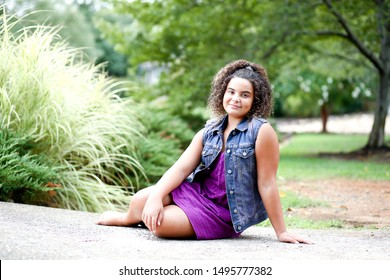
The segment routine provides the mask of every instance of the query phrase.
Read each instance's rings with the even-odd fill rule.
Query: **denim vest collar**
[[[211,129],[212,133],[221,132],[222,134],[227,125],[228,117],[226,114],[220,121],[220,123],[217,122],[215,126]],[[242,132],[248,129],[248,118],[246,117],[240,122],[236,128],[238,130]]]

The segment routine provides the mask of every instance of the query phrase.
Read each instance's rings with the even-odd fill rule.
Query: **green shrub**
[[[0,200],[5,201],[12,201],[21,203],[40,204],[49,205],[50,201],[50,197],[56,193],[56,189],[60,187],[59,183],[60,179],[58,170],[49,164],[46,158],[37,155],[29,154],[33,144],[27,136],[20,136],[8,131],[0,131]]]
[[[138,157],[142,166],[143,166],[147,177],[141,181],[141,187],[148,186],[157,182],[158,180],[164,173],[179,157],[183,151],[188,146],[194,135],[194,133],[185,122],[176,116],[171,115],[165,107],[161,104],[157,104],[152,102],[153,103],[145,103],[139,106],[139,115],[142,119],[142,123],[145,128],[147,137],[141,141],[138,146]]]
[[[90,63],[83,63],[80,50],[70,48],[57,36],[56,29],[44,27],[25,28],[13,34],[10,33],[12,18],[7,18],[4,11],[0,12],[0,129],[11,130],[26,136],[34,142],[31,153],[43,155],[56,165],[61,175],[61,184],[64,188],[58,189],[57,194],[54,198],[59,206],[73,209],[95,211],[125,207],[128,203],[128,195],[136,187],[140,177],[145,176],[137,157],[136,147],[143,130],[137,116],[134,103],[129,99],[119,98],[119,92],[126,89],[126,84],[108,78],[101,68]]]

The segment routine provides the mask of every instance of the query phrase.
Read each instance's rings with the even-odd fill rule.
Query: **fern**
[[[133,189],[137,187],[138,177],[144,177],[143,169],[136,156],[137,142],[143,133],[143,129],[135,112],[136,105],[131,99],[119,98],[120,93],[129,87],[129,82],[110,79],[103,70],[103,66],[84,61],[80,50],[69,47],[58,35],[58,28],[39,26],[32,28],[23,28],[10,32],[16,21],[23,25],[23,20],[14,16],[8,17],[0,5],[0,129],[15,131],[28,136],[35,145],[30,151],[28,162],[32,164],[24,166],[34,178],[39,178],[38,166],[44,167],[33,160],[44,163],[31,155],[42,155],[61,168],[62,176],[60,183],[62,187],[53,198],[59,207],[88,211],[100,212],[108,209],[127,208],[129,197]],[[30,184],[36,188],[45,186],[44,180],[38,181],[31,180]]]

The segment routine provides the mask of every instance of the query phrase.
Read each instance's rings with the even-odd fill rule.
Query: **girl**
[[[265,119],[271,114],[272,106],[271,88],[265,69],[259,65],[243,60],[237,60],[222,68],[213,79],[208,105],[216,118],[207,122],[204,128],[195,135],[191,143],[174,165],[165,173],[155,186],[143,189],[133,196],[127,213],[105,212],[96,223],[101,225],[136,226],[143,222],[147,228],[157,236],[164,238],[182,238],[213,239],[237,237],[246,229],[269,218],[279,241],[294,243],[311,243],[310,241],[287,232],[285,225],[276,182],[276,176],[279,159],[279,147],[276,133]]]

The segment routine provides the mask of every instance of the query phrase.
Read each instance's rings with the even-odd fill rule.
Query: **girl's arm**
[[[279,161],[279,145],[277,136],[273,128],[268,124],[264,124],[260,129],[257,137],[255,150],[256,152],[257,170],[258,178],[258,189],[270,220],[279,241],[293,243],[311,243],[311,241],[305,239],[287,232],[285,224],[279,195],[276,181],[276,177]]]
[[[201,158],[201,154],[203,147],[202,139],[203,135],[203,129],[195,135],[190,144],[180,157],[165,173],[157,183],[155,187],[155,191],[151,193],[145,205],[142,216],[142,219],[146,225],[150,230],[155,231],[156,227],[160,224],[163,218],[163,206],[162,202],[164,197],[168,195],[177,187],[193,172],[200,162]]]

